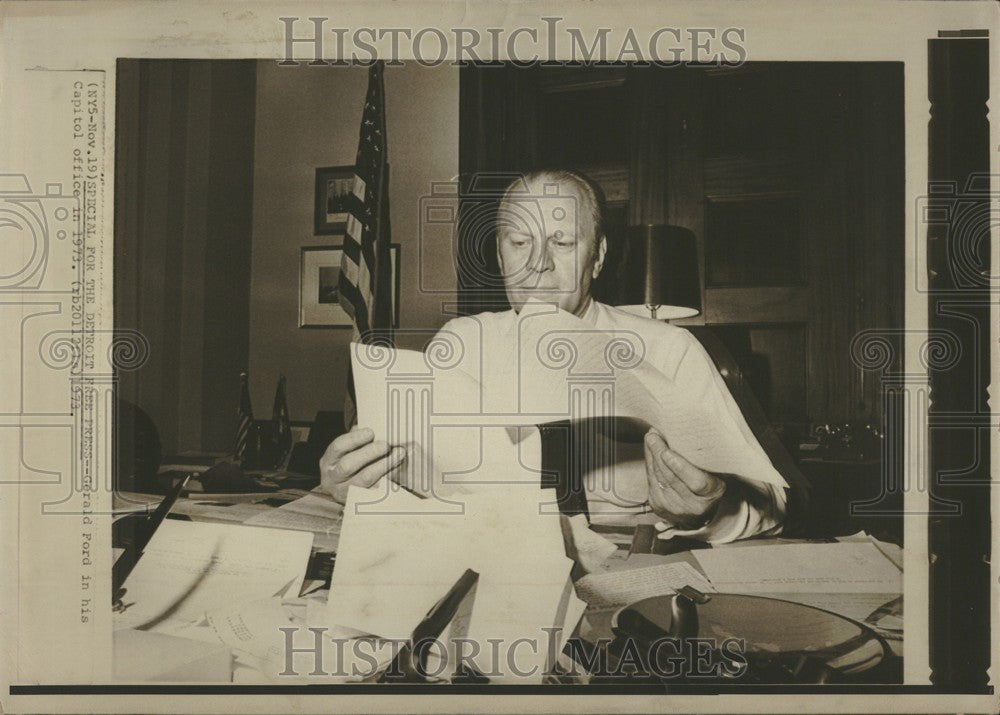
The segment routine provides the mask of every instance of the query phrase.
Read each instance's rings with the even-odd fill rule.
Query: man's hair
[[[595,248],[605,234],[606,199],[602,189],[595,181],[582,172],[567,168],[543,168],[526,172],[512,181],[505,189],[501,199],[501,205],[518,195],[530,196],[527,187],[530,182],[540,179],[548,179],[555,183],[569,183],[575,186],[580,194],[586,197],[590,205],[594,229]]]

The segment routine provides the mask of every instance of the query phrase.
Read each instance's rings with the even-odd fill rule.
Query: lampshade
[[[696,238],[692,232],[682,227],[670,225],[643,225],[629,227],[621,265],[618,295],[619,308],[633,314],[660,319],[671,319],[695,316],[701,312],[701,298]]]

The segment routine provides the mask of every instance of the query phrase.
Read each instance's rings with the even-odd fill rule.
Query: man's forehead
[[[592,211],[589,195],[570,179],[561,179],[549,176],[539,176],[520,182],[505,194],[502,204],[516,204],[534,211],[542,211],[543,215],[556,214],[548,217],[589,224]],[[555,211],[558,206],[563,211]]]
[[[542,174],[518,182],[508,191],[508,200],[514,201],[521,200],[536,200],[542,198],[574,198],[580,201],[587,202],[587,197],[577,182],[568,177],[559,177]]]

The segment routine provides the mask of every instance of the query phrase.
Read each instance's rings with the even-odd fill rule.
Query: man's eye
[[[508,239],[508,242],[512,245],[516,247],[522,247],[528,245],[529,241],[522,239]]]

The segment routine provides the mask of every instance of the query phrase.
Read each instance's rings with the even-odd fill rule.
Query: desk
[[[188,519],[238,523],[254,520],[307,493],[300,490],[282,490],[274,493],[238,495],[205,495],[181,498],[175,508],[175,516]],[[289,622],[295,626],[320,625],[327,594],[321,578],[309,578],[303,589],[297,593],[286,594],[280,602]],[[689,550],[668,554],[631,553],[625,548],[620,548],[600,566],[600,571],[610,573],[657,564],[685,562],[700,570],[699,562]],[[252,661],[238,656],[234,659],[232,676],[235,682],[259,682],[274,683]],[[602,621],[600,615],[588,610],[585,627],[589,631],[583,637],[611,637],[609,621]],[[874,682],[898,682],[899,658],[888,660],[876,673],[866,674],[865,678],[874,678]],[[174,626],[164,632],[190,639],[203,640],[212,636],[212,632],[203,626]],[[313,550],[315,554],[328,553],[335,548],[336,540],[330,541],[332,535],[327,531],[316,530]],[[759,539],[715,548],[738,549],[746,545],[773,546],[797,542],[785,539]],[[141,497],[136,497],[133,501],[142,502]],[[291,682],[286,678],[277,682]]]

